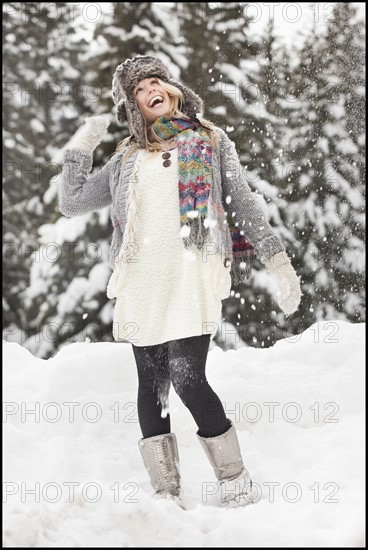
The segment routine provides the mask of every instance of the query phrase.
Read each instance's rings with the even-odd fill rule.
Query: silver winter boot
[[[252,482],[248,471],[245,467],[243,463],[236,431],[234,425],[229,421],[231,425],[228,431],[218,436],[212,437],[201,437],[197,430],[197,436],[208,458],[218,480],[222,505],[226,507],[243,506],[253,503],[256,497],[252,488]]]
[[[154,497],[174,500],[183,508],[181,500],[182,492],[179,465],[179,457],[176,437],[174,433],[164,434],[140,439],[138,443],[144,464],[149,474],[151,483],[155,491]]]

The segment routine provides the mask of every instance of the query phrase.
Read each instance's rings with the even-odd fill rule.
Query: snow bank
[[[315,324],[299,336],[279,341],[269,349],[243,348],[225,352],[216,347],[209,352],[207,366],[208,380],[224,404],[228,416],[236,426],[245,464],[259,490],[260,502],[246,508],[223,510],[217,506],[213,472],[196,438],[196,424],[172,388],[170,396],[171,428],[178,439],[186,512],[171,503],[151,500],[152,490],[136,443],[141,436],[136,409],[137,380],[133,353],[129,343],[75,343],[65,347],[50,360],[38,359],[17,343],[4,343],[4,546],[9,547],[227,546],[262,547],[364,546],[364,324],[330,321]]]

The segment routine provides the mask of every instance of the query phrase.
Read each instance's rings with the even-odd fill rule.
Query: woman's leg
[[[213,437],[222,434],[228,430],[230,426],[220,399],[208,383],[205,373],[205,369],[210,340],[210,334],[206,334],[197,336],[170,341],[168,350],[169,360],[170,376],[174,389],[191,413],[199,429],[199,434],[203,437]]]
[[[147,438],[161,434],[170,433],[170,417],[169,413],[165,418],[161,417],[163,406],[167,401],[170,385],[168,365],[167,343],[145,347],[132,345],[138,372],[138,395],[137,399],[138,413],[138,417],[143,438]]]

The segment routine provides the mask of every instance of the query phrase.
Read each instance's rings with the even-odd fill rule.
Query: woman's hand
[[[106,133],[109,123],[103,116],[95,116],[85,118],[85,125],[79,128],[65,148],[68,149],[78,149],[91,154],[99,144]]]
[[[276,298],[280,307],[286,315],[290,315],[297,310],[300,302],[301,296],[300,281],[288,257],[285,252],[279,252],[272,257],[266,262],[264,262],[267,269],[275,278],[278,290]]]

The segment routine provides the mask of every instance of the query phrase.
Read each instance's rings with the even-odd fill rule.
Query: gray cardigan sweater
[[[241,166],[234,144],[222,129],[215,126],[216,143],[213,149],[212,161],[213,165],[213,182],[209,198],[209,211],[216,222],[213,231],[223,259],[229,258],[233,265],[243,259],[233,257],[231,234],[226,219],[227,208],[235,215],[235,220],[244,231],[244,238],[253,245],[257,257],[264,263],[277,253],[286,249],[269,224],[264,209],[261,205],[256,193],[252,192],[243,175]],[[112,205],[111,214],[113,233],[110,248],[110,265],[114,269],[116,259],[122,244],[128,211],[129,183],[133,171],[138,150],[128,145],[123,151],[115,154],[99,172],[89,176],[93,163],[93,155],[77,149],[68,149],[64,151],[59,197],[59,208],[62,214],[69,217],[94,211]]]

